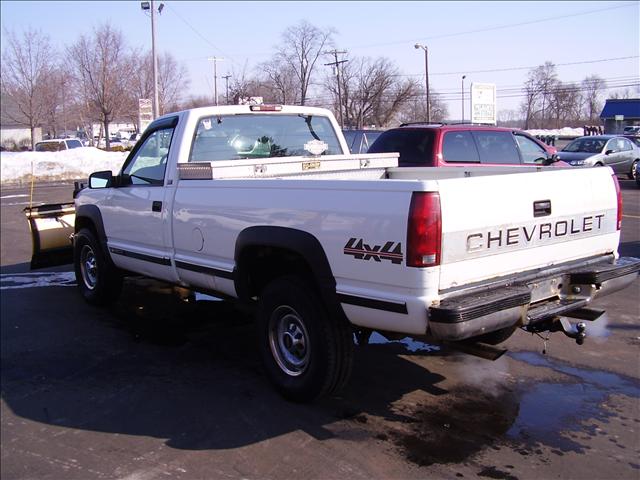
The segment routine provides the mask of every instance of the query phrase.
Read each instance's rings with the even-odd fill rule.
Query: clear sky
[[[336,48],[348,51],[346,58],[365,56],[390,58],[399,68],[401,73],[424,81],[424,52],[413,48],[418,41],[428,46],[431,86],[448,100],[450,117],[459,119],[461,79],[464,73],[467,92],[470,82],[488,82],[497,84],[499,110],[516,109],[521,100],[518,90],[525,80],[528,69],[549,61],[555,62],[561,81],[579,81],[591,74],[597,74],[606,79],[610,87],[640,84],[640,2],[636,1],[451,2],[351,1],[316,2],[308,1],[211,2],[167,1],[157,24],[158,51],[169,51],[188,68],[191,80],[190,95],[211,94],[213,89],[212,67],[207,57],[220,56],[226,59],[218,64],[218,76],[239,74],[245,65],[250,72],[258,63],[269,59],[286,28],[304,19],[320,28],[334,28]],[[60,50],[102,23],[108,22],[121,30],[132,47],[151,48],[150,17],[140,9],[140,1],[100,2],[96,1],[40,2],[1,0],[0,5],[3,41],[6,29],[18,32],[28,28],[41,29]],[[219,79],[218,88],[222,92],[224,82]],[[636,96],[640,96],[640,88],[635,86]]]

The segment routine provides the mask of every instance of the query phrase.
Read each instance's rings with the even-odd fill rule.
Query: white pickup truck
[[[123,275],[132,272],[226,298],[234,298],[257,307],[260,352],[269,378],[286,397],[303,402],[337,390],[349,377],[355,332],[361,340],[372,330],[468,346],[498,344],[519,327],[533,332],[562,330],[581,344],[585,327],[569,324],[566,317],[594,320],[599,313],[587,307],[593,298],[624,288],[638,276],[640,259],[617,257],[623,206],[616,178],[609,168],[582,169],[549,167],[497,168],[397,168],[396,153],[351,155],[334,117],[326,109],[263,105],[201,108],[166,115],[151,123],[117,174],[97,172],[90,176],[88,187],[75,192],[75,222],[72,206],[29,211],[35,236],[43,247],[45,228],[38,232],[37,219],[62,222],[72,230],[75,268],[80,293],[93,304],[112,303],[120,291]]]

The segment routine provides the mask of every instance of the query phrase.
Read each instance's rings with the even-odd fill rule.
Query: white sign
[[[152,101],[149,99],[139,99],[139,132],[143,132],[147,127],[153,120],[153,116]]]
[[[471,122],[474,123],[497,124],[496,94],[496,88],[495,84],[483,83],[474,83],[471,84]]]
[[[614,117],[615,121],[623,121],[624,119],[624,115],[615,115]]]

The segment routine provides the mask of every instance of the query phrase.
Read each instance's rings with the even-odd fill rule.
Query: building
[[[640,125],[640,98],[634,99],[607,99],[600,117],[604,124],[605,133],[610,134],[618,134],[623,132],[625,126]]]

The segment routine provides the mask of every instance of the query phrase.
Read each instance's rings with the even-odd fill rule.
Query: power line
[[[530,66],[511,67],[477,70],[466,70],[450,72],[442,72],[430,73],[430,76],[434,75],[438,76],[455,75],[477,73],[490,73],[510,71],[525,70],[535,68],[540,65]],[[595,60],[589,60],[573,62],[558,63],[554,63],[554,66],[563,66],[598,63],[608,62],[640,58],[640,56],[637,55],[631,56],[608,58]],[[398,77],[406,77],[423,76],[423,74],[399,74]]]
[[[412,43],[416,41],[424,41],[465,35],[475,33],[482,33],[490,31],[505,29],[546,22],[587,15],[622,8],[638,5],[636,2],[627,4],[581,12],[565,15],[548,17],[510,24],[506,24],[470,30],[450,33],[430,36],[417,39],[405,40],[367,45],[354,46],[348,47],[352,49],[369,48],[376,47]]]

